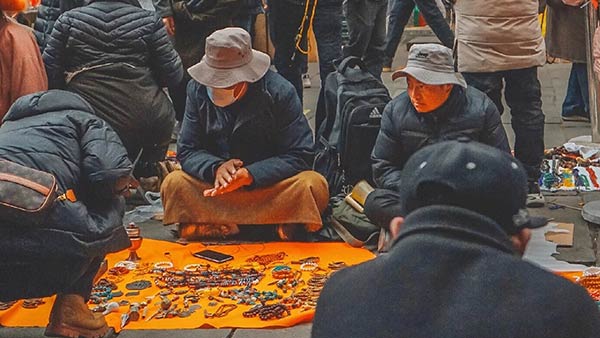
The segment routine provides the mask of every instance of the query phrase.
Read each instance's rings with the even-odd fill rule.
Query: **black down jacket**
[[[251,189],[269,186],[309,169],[314,157],[312,133],[307,120],[303,113],[300,101],[292,85],[277,73],[268,71],[262,79],[249,85],[246,94],[238,101],[226,107],[216,107],[207,95],[206,87],[193,80],[188,83],[186,111],[178,141],[178,157],[185,172],[205,182],[214,182],[216,169],[224,162],[233,158],[241,159],[254,179]]]
[[[136,0],[97,0],[87,6],[78,8],[62,14],[56,22],[43,57],[48,76],[50,88],[65,88],[65,73],[73,73],[93,67],[116,63],[124,63],[136,67],[149,68],[160,86],[164,87],[178,84],[184,75],[180,59],[172,46],[160,17],[149,11],[142,9]]]
[[[42,54],[52,30],[55,22],[62,13],[76,7],[83,6],[83,0],[42,0],[38,9],[36,20],[34,24],[35,35]]]
[[[77,95],[66,91],[53,90],[25,96],[16,101],[5,117],[0,132],[0,158],[53,174],[57,178],[59,193],[73,188],[77,197],[77,202],[56,201],[44,225],[33,228],[24,227],[16,228],[0,223],[0,299],[6,299],[6,293],[14,289],[5,285],[21,280],[30,285],[22,287],[31,295],[48,286],[36,284],[41,276],[21,276],[27,271],[36,271],[34,267],[43,266],[45,262],[62,259],[66,274],[75,262],[97,257],[126,248],[130,244],[122,223],[125,206],[123,198],[113,196],[112,189],[117,178],[129,175],[132,165],[116,133],[103,121],[93,115],[91,106]]]
[[[398,190],[401,172],[408,158],[418,150],[428,145],[443,141],[452,140],[464,137],[510,152],[508,140],[497,109],[493,102],[483,93],[472,86],[465,89],[455,85],[449,98],[438,110],[427,113],[418,113],[412,104],[407,93],[402,93],[387,104],[384,110],[381,124],[381,128],[372,153],[373,167],[373,178],[378,187],[393,190]]]
[[[600,317],[597,306],[582,287],[520,258],[505,231],[490,218],[466,209],[441,205],[436,205],[418,209],[408,214],[389,253],[362,264],[342,269],[331,276],[320,295],[312,327],[312,338],[342,337],[347,338],[429,338],[433,337],[454,338],[563,338],[568,337],[597,338],[600,330]]]

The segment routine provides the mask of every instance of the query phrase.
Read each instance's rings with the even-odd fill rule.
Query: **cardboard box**
[[[553,222],[549,224],[556,226],[554,227],[559,230],[557,231],[550,230],[545,233],[546,240],[555,243],[559,246],[566,246],[570,247],[573,246],[574,224],[572,223],[557,223]]]

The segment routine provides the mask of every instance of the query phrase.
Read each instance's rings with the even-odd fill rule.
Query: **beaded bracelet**
[[[201,264],[188,264],[190,265],[186,265],[183,270],[188,273],[199,272],[205,270],[205,266]]]
[[[319,267],[317,263],[309,261],[309,262],[302,263],[300,266],[300,270],[303,271],[314,271],[318,269]]]
[[[164,261],[162,262],[158,262],[154,264],[154,269],[157,270],[162,270],[162,271],[170,269],[174,267],[173,263],[171,262]]]
[[[125,268],[131,271],[137,269],[138,265],[137,263],[129,261],[119,261],[113,266],[116,268]]]

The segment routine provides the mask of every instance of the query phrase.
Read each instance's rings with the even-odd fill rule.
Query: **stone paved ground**
[[[560,107],[565,94],[570,64],[552,64],[541,68],[539,77],[542,84],[543,100],[543,109],[546,114],[545,137],[546,147],[558,146],[573,137],[590,133],[589,124],[581,123],[560,123]],[[189,338],[276,338],[301,338],[310,336],[310,324],[306,324],[287,329],[265,330],[211,330],[207,329],[189,330],[124,331],[120,334],[118,338],[161,338],[166,337]],[[558,221],[575,223],[575,243],[573,248],[560,249],[559,259],[580,263],[595,264],[597,256],[594,251],[595,241],[599,231],[594,227],[589,227],[582,219],[578,211],[567,209],[551,210],[543,208],[531,212],[553,218]],[[31,338],[43,336],[43,329],[37,328],[0,328],[0,338]],[[546,199],[570,205],[576,206],[585,201],[600,199],[596,193],[577,195],[571,194],[548,195]],[[305,90],[305,108],[314,110],[318,93],[318,79],[317,68],[315,64],[310,64],[310,71],[315,87]],[[145,237],[172,240],[169,227],[163,227],[156,223],[149,223],[144,226],[143,231]],[[390,83],[388,74],[384,74],[385,81],[393,95],[406,88],[404,83]],[[514,137],[509,122],[509,114],[505,114],[503,120],[512,144]],[[395,65],[399,67],[405,62],[406,52],[400,49]],[[312,120],[313,110],[306,115]]]

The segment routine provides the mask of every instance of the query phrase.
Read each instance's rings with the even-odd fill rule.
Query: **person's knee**
[[[297,182],[295,183],[300,185],[302,189],[305,189],[311,192],[317,204],[320,208],[324,210],[329,202],[329,194],[328,185],[326,179],[320,174],[314,171],[303,171],[295,176]]]
[[[325,178],[320,174],[316,172],[311,170],[312,171],[303,171],[295,176],[300,184],[304,185],[308,188],[327,189],[327,182]]]
[[[189,177],[186,173],[181,170],[175,170],[166,176],[161,186],[161,196],[164,200],[166,196],[173,194],[177,194],[177,191],[180,191],[181,189],[189,186]]]
[[[388,228],[391,221],[394,217],[403,216],[402,208],[399,194],[393,191],[384,189],[376,189],[367,196],[364,207],[364,214],[375,224],[383,228]]]

